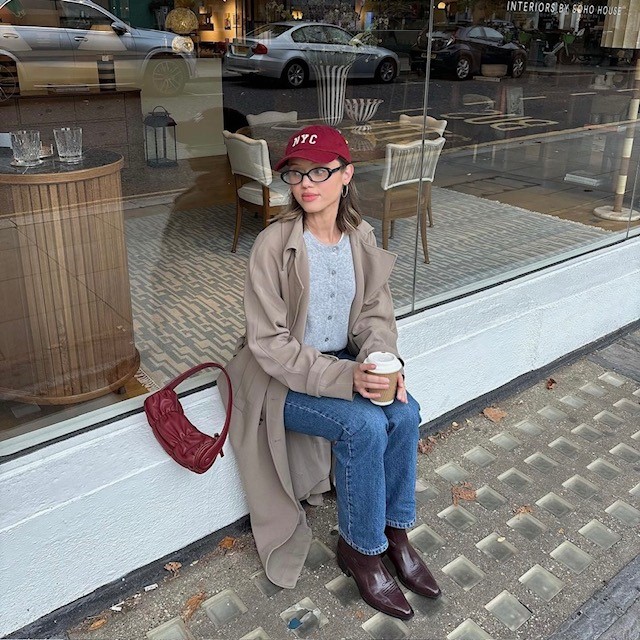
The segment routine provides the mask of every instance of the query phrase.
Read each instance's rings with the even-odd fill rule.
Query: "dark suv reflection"
[[[502,64],[507,66],[508,73],[515,78],[521,77],[526,68],[527,52],[521,44],[507,40],[499,31],[488,26],[474,25],[470,26],[448,25],[434,25],[431,54],[431,68],[437,70],[454,74],[457,79],[463,80],[481,71],[481,66],[487,64]],[[426,67],[428,36],[428,28],[424,28],[410,52],[411,66],[413,71],[424,71]]]
[[[40,92],[76,86],[88,87],[100,85],[98,64],[113,64],[116,85],[120,88],[141,87],[159,95],[175,95],[182,90],[186,81],[195,74],[195,59],[193,55],[193,41],[189,38],[162,31],[131,27],[101,7],[88,0],[0,0],[0,102],[22,92]]]

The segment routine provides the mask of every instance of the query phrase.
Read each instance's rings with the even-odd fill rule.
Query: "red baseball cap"
[[[284,157],[276,164],[275,169],[278,171],[287,164],[291,158],[301,158],[312,162],[325,163],[333,161],[338,157],[344,158],[347,162],[351,163],[351,157],[347,142],[340,132],[336,129],[327,125],[311,125],[292,135],[288,142]]]

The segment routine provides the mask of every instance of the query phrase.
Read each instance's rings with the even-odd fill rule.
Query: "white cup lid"
[[[401,361],[391,352],[372,352],[363,362],[376,364],[375,373],[391,373],[399,371],[402,367]]]

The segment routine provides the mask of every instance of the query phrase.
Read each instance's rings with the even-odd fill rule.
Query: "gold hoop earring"
[[[350,185],[346,184],[342,186],[342,191],[341,195],[343,199],[344,198],[348,195],[349,190],[349,186]]]

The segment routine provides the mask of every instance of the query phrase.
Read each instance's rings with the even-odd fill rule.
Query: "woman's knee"
[[[406,420],[416,426],[416,428],[419,428],[421,422],[420,407],[418,403],[412,398],[410,398],[405,417],[405,421]]]
[[[421,421],[419,404],[410,395],[407,403],[395,402],[387,413],[390,428],[399,428],[399,429],[417,433]]]
[[[369,403],[365,405],[354,406],[354,411],[350,417],[349,424],[345,426],[345,431],[351,439],[356,439],[367,440],[374,442],[386,443],[386,439],[388,430],[388,421],[386,416],[379,406]]]

